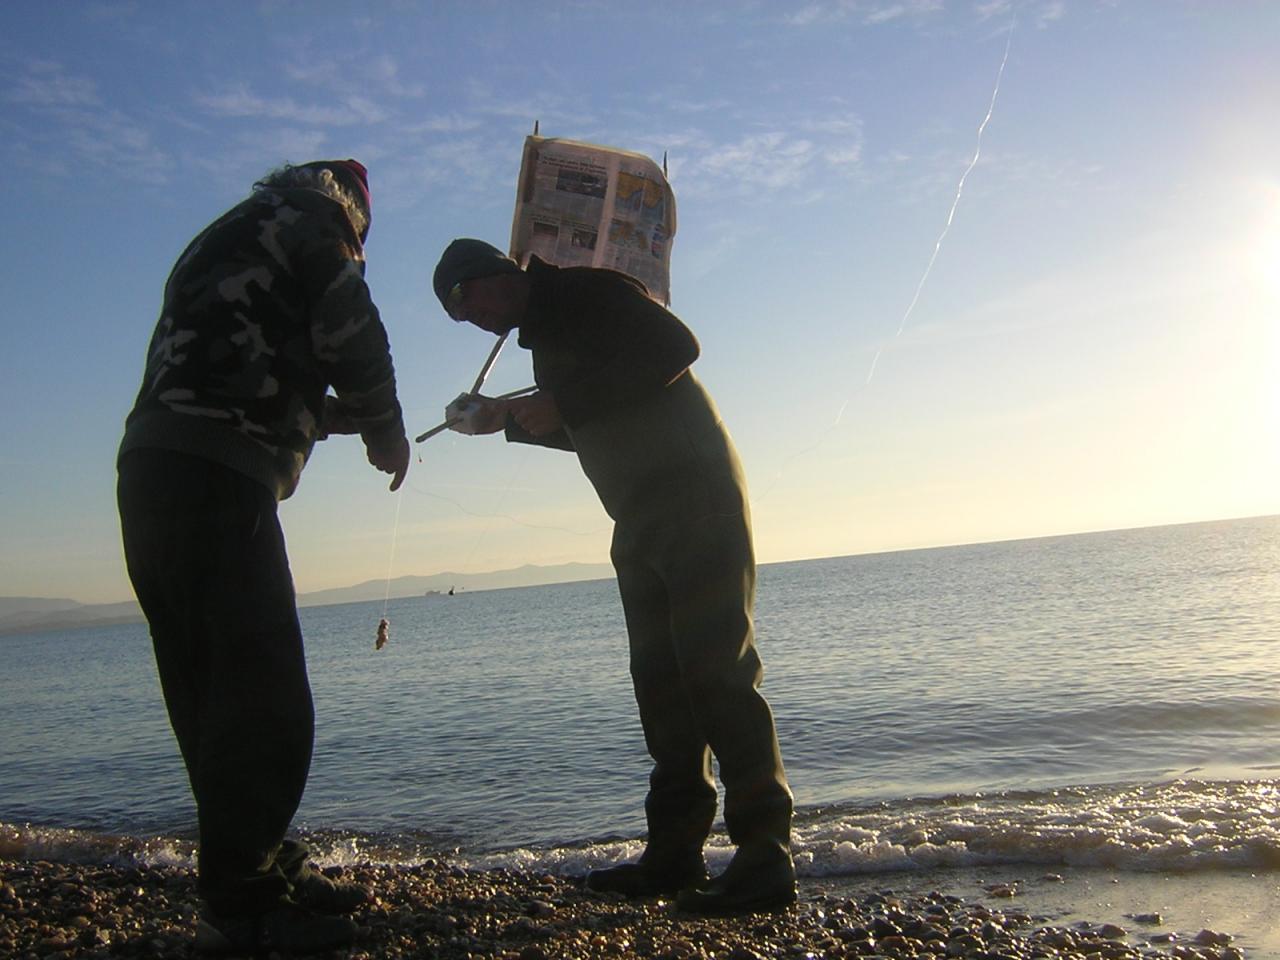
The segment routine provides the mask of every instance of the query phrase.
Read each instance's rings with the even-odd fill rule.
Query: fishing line
[[[565,527],[547,524],[537,524],[523,521],[509,514],[477,511],[468,508],[458,501],[441,494],[414,486],[413,490],[417,494],[447,503],[463,514],[480,519],[497,520],[505,520],[514,525],[529,529],[558,532],[581,537],[598,535],[607,529],[603,526],[588,530],[577,530]],[[500,493],[499,500],[505,500],[514,484],[514,478],[520,471],[512,471],[512,480]],[[528,456],[528,451],[524,449],[522,453]]]
[[[918,303],[945,240],[954,221],[966,180],[980,159],[983,134],[993,115],[1003,76],[1009,58],[1016,21],[1016,7],[1011,13],[1005,48],[997,72],[987,112],[978,127],[974,154],[961,176],[947,217],[923,272],[915,287],[913,295],[899,322],[896,332],[889,342],[891,344],[899,339]],[[833,421],[812,444],[796,452],[780,465],[766,490],[758,496],[752,498],[752,503],[758,503],[769,495],[785,473],[795,461],[819,448],[839,425],[847,408],[854,398],[852,393],[842,403]],[[882,345],[877,348],[862,386],[867,387],[872,381],[880,359],[886,347]]]
[[[536,530],[558,532],[579,537],[595,536],[605,531],[604,527],[583,531],[553,525],[528,523],[508,514],[496,513],[482,513],[468,508],[456,500],[407,482],[400,490],[401,496],[407,486],[416,494],[438,500],[450,505],[459,512],[476,518],[491,521],[485,528],[471,536],[471,547],[466,556],[459,564],[460,569],[454,572],[464,573],[493,529],[493,521],[504,520],[515,526]],[[509,479],[499,494],[499,504],[506,501],[515,485],[515,479],[523,473],[518,466],[508,474]],[[387,624],[386,613],[391,581],[391,570],[389,566],[383,610],[383,623]],[[388,627],[379,626],[379,641],[385,644]],[[530,449],[521,443],[520,460],[526,459],[530,454]],[[400,505],[398,496],[396,516],[396,529],[398,530]],[[392,554],[394,558],[395,535],[393,531]],[[527,390],[513,392],[519,395]]]
[[[403,499],[403,486],[396,492],[396,505],[387,575],[384,593],[384,605],[382,611],[382,618],[385,622],[388,607],[391,582],[398,536],[401,506]]]
[[[464,570],[471,565],[483,546],[495,529],[497,520],[504,518],[512,523],[529,528],[534,528],[534,525],[522,523],[513,517],[496,513],[485,516],[486,522],[481,530],[471,540],[471,549],[461,564]],[[520,451],[513,469],[507,473],[507,481],[500,492],[494,507],[500,509],[506,506],[515,486],[515,479],[523,474],[522,468],[530,453],[528,445],[520,444]],[[472,516],[481,516],[473,513]]]

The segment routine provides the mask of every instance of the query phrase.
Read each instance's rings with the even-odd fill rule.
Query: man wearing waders
[[[165,287],[162,311],[150,342],[143,382],[127,424],[118,459],[118,498],[128,572],[150,628],[164,698],[196,801],[199,826],[198,892],[204,904],[195,939],[198,951],[307,953],[351,944],[358,930],[350,918],[325,915],[355,910],[369,894],[356,883],[336,883],[307,865],[308,847],[285,836],[305,788],[313,742],[313,709],[293,586],[276,504],[293,493],[316,440],[326,432],[359,432],[371,465],[403,482],[409,456],[386,333],[362,276],[370,207],[365,168],[352,159],[282,167],[254,185],[253,194],[202,231],[179,258]]]
[[[739,459],[711,398],[688,368],[700,353],[695,337],[674,315],[651,299],[640,282],[614,270],[582,267],[560,268],[533,257],[526,271],[486,242],[462,238],[447,247],[434,273],[434,290],[449,316],[498,335],[519,328],[519,344],[531,350],[538,393],[509,401],[481,401],[474,432],[492,433],[505,428],[507,439],[573,450],[615,524],[611,552],[627,622],[632,680],[648,749],[654,761],[646,803],[648,840],[640,861],[594,871],[587,878],[588,888],[636,896],[676,894],[679,908],[705,914],[784,907],[797,897],[790,845],[792,803],[769,706],[758,690],[763,671],[753,640],[754,559],[745,483]],[[725,825],[737,850],[725,872],[708,881],[702,849],[714,819],[717,796],[710,764],[714,753],[725,789]]]

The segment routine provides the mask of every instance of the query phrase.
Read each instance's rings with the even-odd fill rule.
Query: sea
[[[794,847],[801,877],[912,876],[950,867],[1105,868],[1126,873],[1248,871],[1280,878],[1280,516],[1275,516],[761,565],[755,625],[781,745],[797,804]],[[412,863],[443,856],[468,868],[509,867],[571,875],[640,852],[648,762],[630,689],[622,611],[613,580],[305,608],[301,611],[317,717],[314,761],[295,825],[325,863]],[[165,713],[144,624],[0,636],[0,855],[42,859],[183,865],[193,863],[194,807]],[[718,828],[708,850],[713,867],[731,852]],[[376,626],[384,614],[391,622],[390,643],[375,651]]]

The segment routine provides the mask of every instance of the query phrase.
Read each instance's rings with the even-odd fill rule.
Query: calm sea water
[[[802,874],[834,874],[994,863],[1087,864],[1134,870],[1280,866],[1280,516],[770,565],[760,568],[757,626],[770,699],[799,808],[795,842]],[[354,858],[408,860],[447,850],[476,865],[511,864],[572,872],[638,849],[648,765],[629,687],[621,606],[612,580],[391,601],[392,642],[378,653],[372,647],[382,602],[304,609],[302,615],[317,712],[316,757],[297,823],[335,863]],[[195,814],[164,712],[144,626],[136,625],[0,638],[0,847],[50,856],[188,858]]]

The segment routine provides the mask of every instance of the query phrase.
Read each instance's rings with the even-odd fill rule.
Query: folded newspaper
[[[565,139],[530,136],[525,140],[509,251],[524,266],[532,254],[560,266],[611,267],[643,282],[652,298],[665,305],[670,303],[670,253],[676,226],[675,198],[661,167],[643,154]]]
[[[670,302],[670,253],[676,226],[675,197],[661,167],[644,155],[609,147],[556,138],[533,136],[525,139],[513,221],[510,254],[524,267],[532,254],[559,266],[588,266],[613,268],[641,281],[653,299],[667,306]],[[419,443],[448,429],[463,433],[476,433],[486,404],[526,394],[537,388],[529,387],[492,398],[479,394],[507,337],[500,336],[470,391],[457,397],[446,409],[444,421],[414,438]]]

